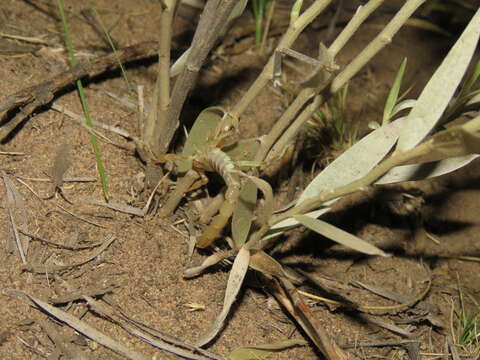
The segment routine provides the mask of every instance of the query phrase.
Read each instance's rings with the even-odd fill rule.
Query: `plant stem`
[[[272,226],[286,219],[299,215],[304,214],[313,209],[319,208],[327,201],[337,198],[359,191],[365,190],[378,179],[394,167],[407,163],[409,161],[428,154],[434,147],[434,140],[432,139],[408,151],[395,153],[377,166],[365,176],[353,182],[335,189],[327,190],[321,192],[316,196],[306,200],[285,212],[271,217],[268,223],[262,226],[250,239],[246,244],[247,249],[258,249],[260,241]],[[265,245],[269,244],[266,241]]]
[[[144,129],[143,139],[152,152],[156,152],[160,145],[157,140],[158,136],[157,132],[161,130],[167,121],[168,109],[170,101],[170,74],[169,76],[170,60],[172,29],[174,14],[175,4],[177,0],[165,0],[162,7],[158,56],[159,56],[158,70],[157,79],[154,91],[152,105]]]
[[[309,24],[330,4],[332,0],[317,0],[291,24],[282,38],[279,43],[276,50],[287,48],[290,48],[294,42],[305,28]],[[260,92],[268,83],[273,78],[274,60],[275,53],[273,54],[258,77],[243,96],[237,103],[230,113],[233,118],[239,118],[253,100],[257,97]]]
[[[289,125],[308,100],[312,98],[315,94],[314,89],[306,88],[301,91],[290,105],[274,125],[266,137],[263,138],[261,142],[260,148],[255,157],[255,161],[262,162],[266,157],[271,148]]]
[[[364,49],[352,62],[347,65],[341,73],[336,76],[332,83],[330,91],[334,93],[344,86],[348,81],[382,49],[391,42],[393,37],[404,24],[411,16],[416,9],[427,0],[407,0],[404,6],[397,12],[393,18],[373,41],[368,44]]]
[[[276,0],[270,0],[267,5],[267,12],[265,24],[263,32],[263,34],[260,47],[260,54],[263,54],[267,40],[272,21],[274,12],[275,10]]]
[[[298,132],[304,123],[308,121],[318,108],[320,105],[324,103],[324,98],[320,95],[316,95],[312,101],[300,114],[295,120],[275,143],[272,148],[268,154],[267,160],[264,162],[267,164],[272,161],[281,157],[285,147]]]
[[[319,93],[324,99],[316,104],[319,106],[339,90],[367,63],[384,47],[390,42],[384,39],[391,39],[412,14],[425,0],[408,0],[407,2],[374,40],[339,74],[331,81],[331,86],[326,86],[320,89],[306,89],[302,91],[291,105],[292,109],[289,108],[273,127],[271,132],[264,139],[256,160],[259,161],[264,159],[269,150],[268,158],[272,159],[283,151],[282,147],[289,142],[291,138],[295,135],[304,122],[308,121],[307,113],[313,113],[314,109],[310,107],[302,112],[302,115],[297,118],[291,123],[298,109],[302,108],[315,93]],[[356,13],[340,36],[341,40],[337,42],[337,39],[328,50],[328,54],[333,58],[366,18],[370,14],[381,4],[381,0],[371,0],[367,5]],[[283,133],[280,142],[277,138]],[[310,90],[310,96],[307,96],[307,90]],[[270,149],[275,144],[274,148]]]
[[[131,85],[127,75],[126,70],[121,61],[117,53],[117,49],[109,33],[107,28],[103,22],[100,15],[94,6],[92,7],[92,11],[95,17],[101,28],[104,33],[108,43],[112,50],[113,54],[116,58],[119,66],[121,70],[125,83],[128,92],[131,97],[134,98],[135,92]]]
[[[329,48],[329,52],[334,59],[338,53],[350,39],[355,33],[363,22],[367,19],[370,14],[374,11],[382,4],[384,0],[370,0],[366,5],[358,8],[357,11],[348,23],[346,27],[342,31],[336,38]]]

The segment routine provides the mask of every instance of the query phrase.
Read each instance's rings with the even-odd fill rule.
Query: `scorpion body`
[[[204,169],[216,172],[221,175],[227,187],[225,194],[225,200],[221,206],[218,213],[197,240],[197,247],[202,248],[208,247],[215,239],[219,237],[223,229],[232,215],[240,195],[241,185],[240,178],[241,172],[235,168],[235,166],[229,156],[219,149],[217,147],[207,154],[199,158],[196,162],[199,162]]]

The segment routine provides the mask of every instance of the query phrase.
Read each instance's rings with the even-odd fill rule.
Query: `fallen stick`
[[[157,55],[158,47],[157,41],[148,41],[120,49],[113,53],[99,57],[89,61],[82,62],[73,67],[68,70],[54,76],[50,79],[33,86],[26,88],[8,96],[0,102],[0,114],[5,114],[21,107],[17,114],[0,128],[0,141],[4,141],[12,131],[39,107],[47,104],[52,101],[56,94],[79,79],[86,77],[93,77],[102,73],[107,70],[118,68],[119,64]]]

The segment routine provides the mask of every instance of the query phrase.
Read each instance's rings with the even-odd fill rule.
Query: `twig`
[[[22,106],[22,109],[7,123],[0,130],[0,141],[4,140],[16,127],[39,107],[48,103],[53,99],[55,95],[80,78],[96,76],[109,69],[118,67],[118,58],[122,62],[127,62],[155,55],[157,47],[155,42],[143,42],[143,43],[117,50],[116,54],[111,54],[88,61],[82,62],[66,71],[54,76],[50,79],[33,86],[24,89],[14,94],[7,96],[0,104],[0,113],[9,112]]]
[[[102,245],[89,256],[85,259],[79,262],[71,264],[63,265],[58,265],[36,264],[27,263],[22,266],[22,270],[34,273],[50,273],[67,270],[76,267],[81,266],[93,260],[105,250],[109,247],[109,245],[117,238],[113,235],[109,235]]]
[[[400,346],[404,346],[407,344],[415,343],[419,343],[419,340],[415,340],[413,339],[411,340],[397,340],[383,341],[364,343],[357,343],[347,344],[341,345],[341,348],[346,349],[352,349],[360,347],[385,347]]]
[[[106,228],[106,226],[100,224],[95,222],[79,216],[69,210],[58,204],[55,205],[70,215],[80,220],[92,225],[103,228]]]
[[[108,348],[124,356],[129,359],[136,360],[147,360],[151,358],[142,355],[128,348],[122,343],[115,340],[105,335],[94,327],[72,315],[28,294],[21,291],[10,289],[8,293],[12,296],[16,296],[28,303],[48,313],[49,315],[58,319],[65,323],[72,328],[91,339]]]
[[[132,215],[140,217],[142,217],[145,215],[143,209],[142,209],[125,204],[120,203],[112,201],[106,202],[94,199],[90,199],[90,204],[106,207],[113,210]]]
[[[125,138],[133,141],[136,143],[140,143],[140,139],[132,135],[125,130],[120,128],[92,120],[94,126],[99,127],[103,129],[114,133]],[[91,130],[88,126],[84,117],[77,114],[69,110],[63,106],[53,103],[51,106],[52,109],[64,114],[76,121],[83,127],[90,132]],[[97,132],[95,132],[96,135],[101,137],[108,142],[120,147],[124,148],[124,146],[115,143],[109,139]],[[128,148],[129,151],[133,149]]]
[[[23,156],[27,154],[20,152],[12,152],[4,151],[0,151],[0,155],[17,156]]]
[[[27,261],[26,260],[26,248],[22,242],[15,219],[13,208],[17,206],[19,202],[16,198],[15,194],[16,190],[12,182],[3,170],[0,175],[2,175],[5,186],[7,198],[7,205],[10,223],[12,228],[12,231],[21,260],[24,265]]]
[[[104,243],[103,242],[99,242],[87,245],[84,245],[72,246],[56,243],[29,232],[21,228],[17,229],[23,234],[31,238],[31,239],[39,241],[54,247],[63,249],[72,250],[83,250],[92,248],[100,246]]]
[[[158,348],[171,353],[175,354],[184,358],[198,360],[207,360],[211,359],[218,360],[222,359],[217,355],[199,348],[189,345],[171,337],[168,340],[171,344],[157,338],[159,336],[152,335],[145,330],[146,326],[141,325],[137,322],[129,318],[124,314],[118,315],[112,310],[108,308],[100,302],[85,294],[81,297],[86,300],[90,307],[94,310],[122,328],[129,333]],[[68,290],[73,292],[73,287],[64,281],[63,282]],[[61,280],[57,275],[56,280]],[[133,327],[130,323],[134,323]]]
[[[298,294],[296,289],[291,282],[285,279],[268,278],[264,277],[268,290],[275,298],[289,313],[295,319],[325,357],[330,360],[344,360],[348,359],[347,354],[331,339],[305,303],[301,299]]]
[[[3,37],[9,39],[17,40],[39,45],[51,45],[51,43],[39,37],[28,37],[10,34],[2,33],[0,33],[0,37]]]

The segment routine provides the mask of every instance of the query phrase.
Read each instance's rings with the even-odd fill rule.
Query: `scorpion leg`
[[[219,214],[214,217],[212,221],[202,234],[197,240],[197,248],[205,248],[212,244],[215,239],[219,237],[223,229],[232,215],[236,204],[240,195],[240,183],[235,183],[229,185],[226,191],[225,196],[225,200],[219,210]]]

